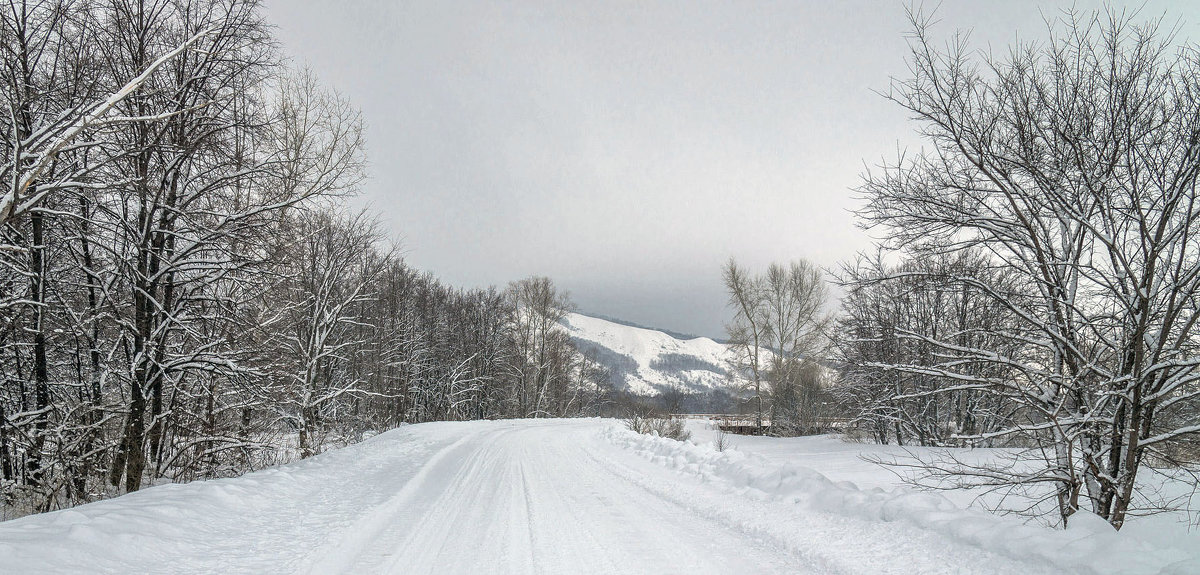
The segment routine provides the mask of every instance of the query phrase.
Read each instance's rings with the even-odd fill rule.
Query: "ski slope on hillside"
[[[524,420],[488,422],[438,423],[407,426],[309,460],[232,479],[163,486],[72,509],[0,523],[0,573],[400,573],[404,574],[589,573],[821,573],[844,574],[917,573],[1190,573],[1196,558],[1176,550],[1140,547],[1138,556],[1123,559],[1127,548],[1089,530],[1049,531],[959,509],[934,495],[859,490],[854,485],[830,481],[816,471],[776,466],[764,458],[631,433],[612,420]]]
[[[568,313],[563,322],[569,334],[582,350],[595,352],[600,362],[610,369],[632,394],[653,395],[672,385],[678,386],[685,390],[702,392],[730,385],[728,362],[731,357],[728,346],[706,337],[679,339],[661,331],[629,326],[576,313]]]

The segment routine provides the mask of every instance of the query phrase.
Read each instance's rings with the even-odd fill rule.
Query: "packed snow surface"
[[[706,391],[716,387],[729,385],[729,361],[732,356],[728,346],[706,337],[680,339],[658,330],[634,327],[576,313],[569,313],[562,321],[572,339],[584,350],[596,352],[598,358],[630,392],[642,395],[653,395],[670,386],[677,386],[690,391]]]
[[[783,458],[736,448],[719,453],[701,436],[693,444],[634,434],[610,419],[436,423],[407,426],[308,460],[232,479],[155,487],[104,502],[0,523],[0,573],[318,573],[489,574],[498,573],[797,574],[968,573],[1198,573],[1200,549],[1179,548],[1117,534],[1100,521],[1059,532],[964,508],[938,495],[895,489],[863,489],[849,481],[834,481],[819,471],[820,457],[809,458],[810,468]]]

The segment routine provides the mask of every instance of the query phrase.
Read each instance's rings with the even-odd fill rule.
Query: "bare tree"
[[[944,250],[975,248],[1011,265],[1030,293],[1017,298],[980,278],[956,278],[1005,306],[1020,323],[1002,336],[1024,342],[1023,355],[1014,358],[991,346],[962,345],[944,336],[923,341],[964,358],[917,370],[955,381],[960,387],[1002,394],[1020,408],[1014,425],[976,439],[1007,435],[1038,446],[1045,465],[1036,472],[1016,475],[1002,469],[973,470],[983,483],[1051,483],[1063,524],[1085,499],[1090,508],[1119,529],[1139,497],[1138,474],[1152,456],[1169,461],[1173,444],[1200,431],[1194,413],[1200,394],[1196,329],[1200,284],[1200,225],[1196,183],[1200,173],[1200,61],[1193,47],[1179,47],[1156,21],[1138,25],[1120,13],[1071,14],[1050,26],[1047,42],[1016,46],[1001,58],[980,58],[969,52],[961,34],[944,50],[931,38],[926,18],[913,15],[911,78],[897,82],[889,97],[914,115],[931,148],[868,175],[862,189],[869,203],[862,213],[866,223],[884,228],[894,246],[929,242]],[[1011,377],[981,377],[961,367],[973,363],[995,364],[1015,374]]]
[[[6,133],[6,161],[1,172],[9,184],[0,199],[0,226],[35,207],[51,194],[79,186],[81,177],[96,166],[74,163],[69,170],[56,165],[63,154],[101,146],[97,139],[81,140],[85,134],[122,129],[132,123],[159,120],[171,114],[172,110],[151,111],[135,116],[113,114],[120,104],[143,87],[158,70],[190,49],[213,29],[198,30],[134,72],[125,83],[106,95],[75,90],[74,98],[53,99],[51,85],[56,83],[68,89],[88,85],[94,79],[86,77],[86,68],[62,69],[60,64],[86,61],[77,53],[94,45],[90,29],[98,24],[90,18],[88,3],[63,0],[48,2],[30,2],[26,0],[8,0],[0,32],[4,60],[3,72],[10,89],[6,91],[9,116],[13,121]],[[60,54],[75,53],[75,58],[56,58]]]
[[[748,374],[755,396],[757,426],[763,426],[764,396],[771,395],[772,427],[789,433],[812,427],[813,409],[820,383],[820,364],[827,342],[827,328],[830,321],[828,291],[819,268],[802,259],[785,266],[773,263],[762,276],[751,276],[731,259],[724,269],[724,279],[735,314],[733,321],[727,328],[739,367]]]
[[[279,317],[285,328],[278,331],[287,374],[277,404],[297,426],[301,458],[319,453],[323,412],[344,394],[362,393],[362,382],[347,366],[365,341],[355,327],[363,323],[358,304],[373,299],[370,289],[388,262],[389,254],[377,254],[373,248],[381,242],[379,225],[361,214],[338,220],[326,214],[302,215],[293,231],[298,237],[284,254],[294,267],[288,270],[276,298],[280,305]],[[276,331],[276,325],[263,326]]]
[[[527,417],[539,417],[547,415],[547,392],[555,381],[566,376],[565,366],[558,357],[569,344],[560,322],[572,307],[568,296],[557,289],[548,277],[531,277],[510,284],[507,291],[513,303],[513,323],[518,354],[525,359],[517,365],[519,386],[517,393],[519,412]]]
[[[1007,267],[974,250],[961,250],[947,255],[913,248],[898,265],[886,265],[879,255],[845,266],[838,281],[846,290],[838,323],[836,348],[842,371],[838,392],[842,401],[879,442],[915,443],[929,447],[971,444],[991,446],[998,438],[969,441],[964,438],[990,434],[1012,424],[1014,405],[1000,395],[979,390],[937,374],[937,367],[953,365],[957,371],[982,379],[995,380],[1016,377],[1016,372],[1001,364],[973,361],[971,354],[943,348],[931,342],[947,341],[962,349],[993,349],[1010,358],[1021,357],[1026,344],[1018,338],[1005,337],[1017,322],[1007,307],[970,284],[984,283],[1014,299],[1025,291]]]
[[[345,216],[337,204],[356,189],[364,174],[362,118],[351,104],[308,74],[285,66],[256,0],[0,0],[0,99],[11,113],[0,115],[0,146],[6,183],[0,199],[0,515],[7,516],[69,505],[140,488],[146,481],[228,476],[320,451],[405,422],[527,416],[574,416],[604,403],[603,371],[581,354],[558,324],[569,300],[547,280],[530,281],[522,296],[495,289],[458,290],[406,265],[369,216]]]
[[[828,309],[830,304],[828,290],[821,270],[806,260],[797,260],[785,267],[779,264],[771,264],[763,278],[767,319],[768,347],[774,352],[769,361],[772,399],[772,429],[774,433],[787,434],[807,433],[818,428],[817,420],[825,379],[821,363],[827,353],[828,329],[832,316]]]
[[[723,276],[726,289],[729,294],[729,304],[734,310],[734,319],[726,327],[730,344],[735,350],[735,366],[749,375],[749,384],[752,388],[756,405],[756,426],[763,427],[764,404],[764,373],[766,369],[764,353],[769,331],[765,295],[759,280],[751,276],[731,258],[724,267]]]

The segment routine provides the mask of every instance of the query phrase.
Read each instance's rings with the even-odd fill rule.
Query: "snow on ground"
[[[730,356],[726,345],[705,337],[682,340],[657,330],[628,326],[576,313],[568,313],[562,323],[572,338],[584,349],[598,352],[600,361],[619,377],[623,378],[629,392],[644,395],[657,394],[664,386],[677,385],[698,392],[729,385],[727,363]]]
[[[1126,537],[1094,523],[1059,532],[961,507],[938,495],[893,489],[842,451],[817,441],[799,449],[756,438],[720,454],[700,436],[695,444],[633,434],[614,421],[593,419],[441,423],[407,426],[308,460],[236,478],[158,487],[73,509],[0,523],[0,573],[651,573],[836,573],[1198,573],[1200,549]],[[868,489],[844,480],[851,476]]]
[[[1063,531],[1054,531],[1041,550],[1024,544],[996,540],[992,544],[1011,548],[1020,554],[1041,553],[1068,571],[1126,573],[1156,573],[1161,572],[1200,573],[1200,493],[1191,476],[1167,478],[1160,474],[1142,473],[1142,482],[1165,498],[1183,506],[1177,511],[1145,516],[1131,516],[1118,536],[1101,518],[1088,514],[1076,515],[1071,531],[1094,531],[1096,535],[1073,545],[1070,549],[1056,551],[1055,546],[1065,546]],[[957,509],[972,511],[1018,510],[1030,508],[1034,504],[1012,493],[982,490],[949,490],[917,493],[900,477],[906,472],[879,465],[874,461],[910,460],[913,455],[928,458],[937,451],[927,448],[852,442],[835,435],[788,438],[727,435],[725,439],[732,458],[750,457],[754,468],[818,470],[822,476],[834,482],[870,492],[924,496],[947,500]],[[958,459],[974,464],[1012,455],[1003,449],[952,449]],[[689,420],[687,428],[692,434],[691,443],[711,448],[717,437],[715,428],[703,421]],[[1013,529],[993,527],[1006,532],[1024,533],[1029,526],[1036,534],[1046,530],[1029,525]],[[1031,523],[1025,519],[991,517],[1005,523]],[[1154,554],[1157,558],[1145,563],[1142,555]],[[904,513],[905,520],[912,520],[919,513]]]

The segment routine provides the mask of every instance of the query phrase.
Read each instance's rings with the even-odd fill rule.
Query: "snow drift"
[[[1035,558],[1066,572],[1133,575],[1171,574],[1180,575],[1200,573],[1200,550],[1159,544],[1154,540],[1117,532],[1101,518],[1085,511],[1077,513],[1069,529],[1059,530],[1028,524],[1014,517],[999,516],[980,510],[963,508],[938,493],[920,492],[904,488],[863,490],[850,481],[835,482],[819,472],[803,466],[776,463],[760,455],[733,450],[718,452],[709,444],[700,445],[636,433],[615,426],[603,430],[604,438],[649,460],[741,496],[787,502],[821,512],[877,522],[902,523],[941,534],[949,539],[1017,559]]]

